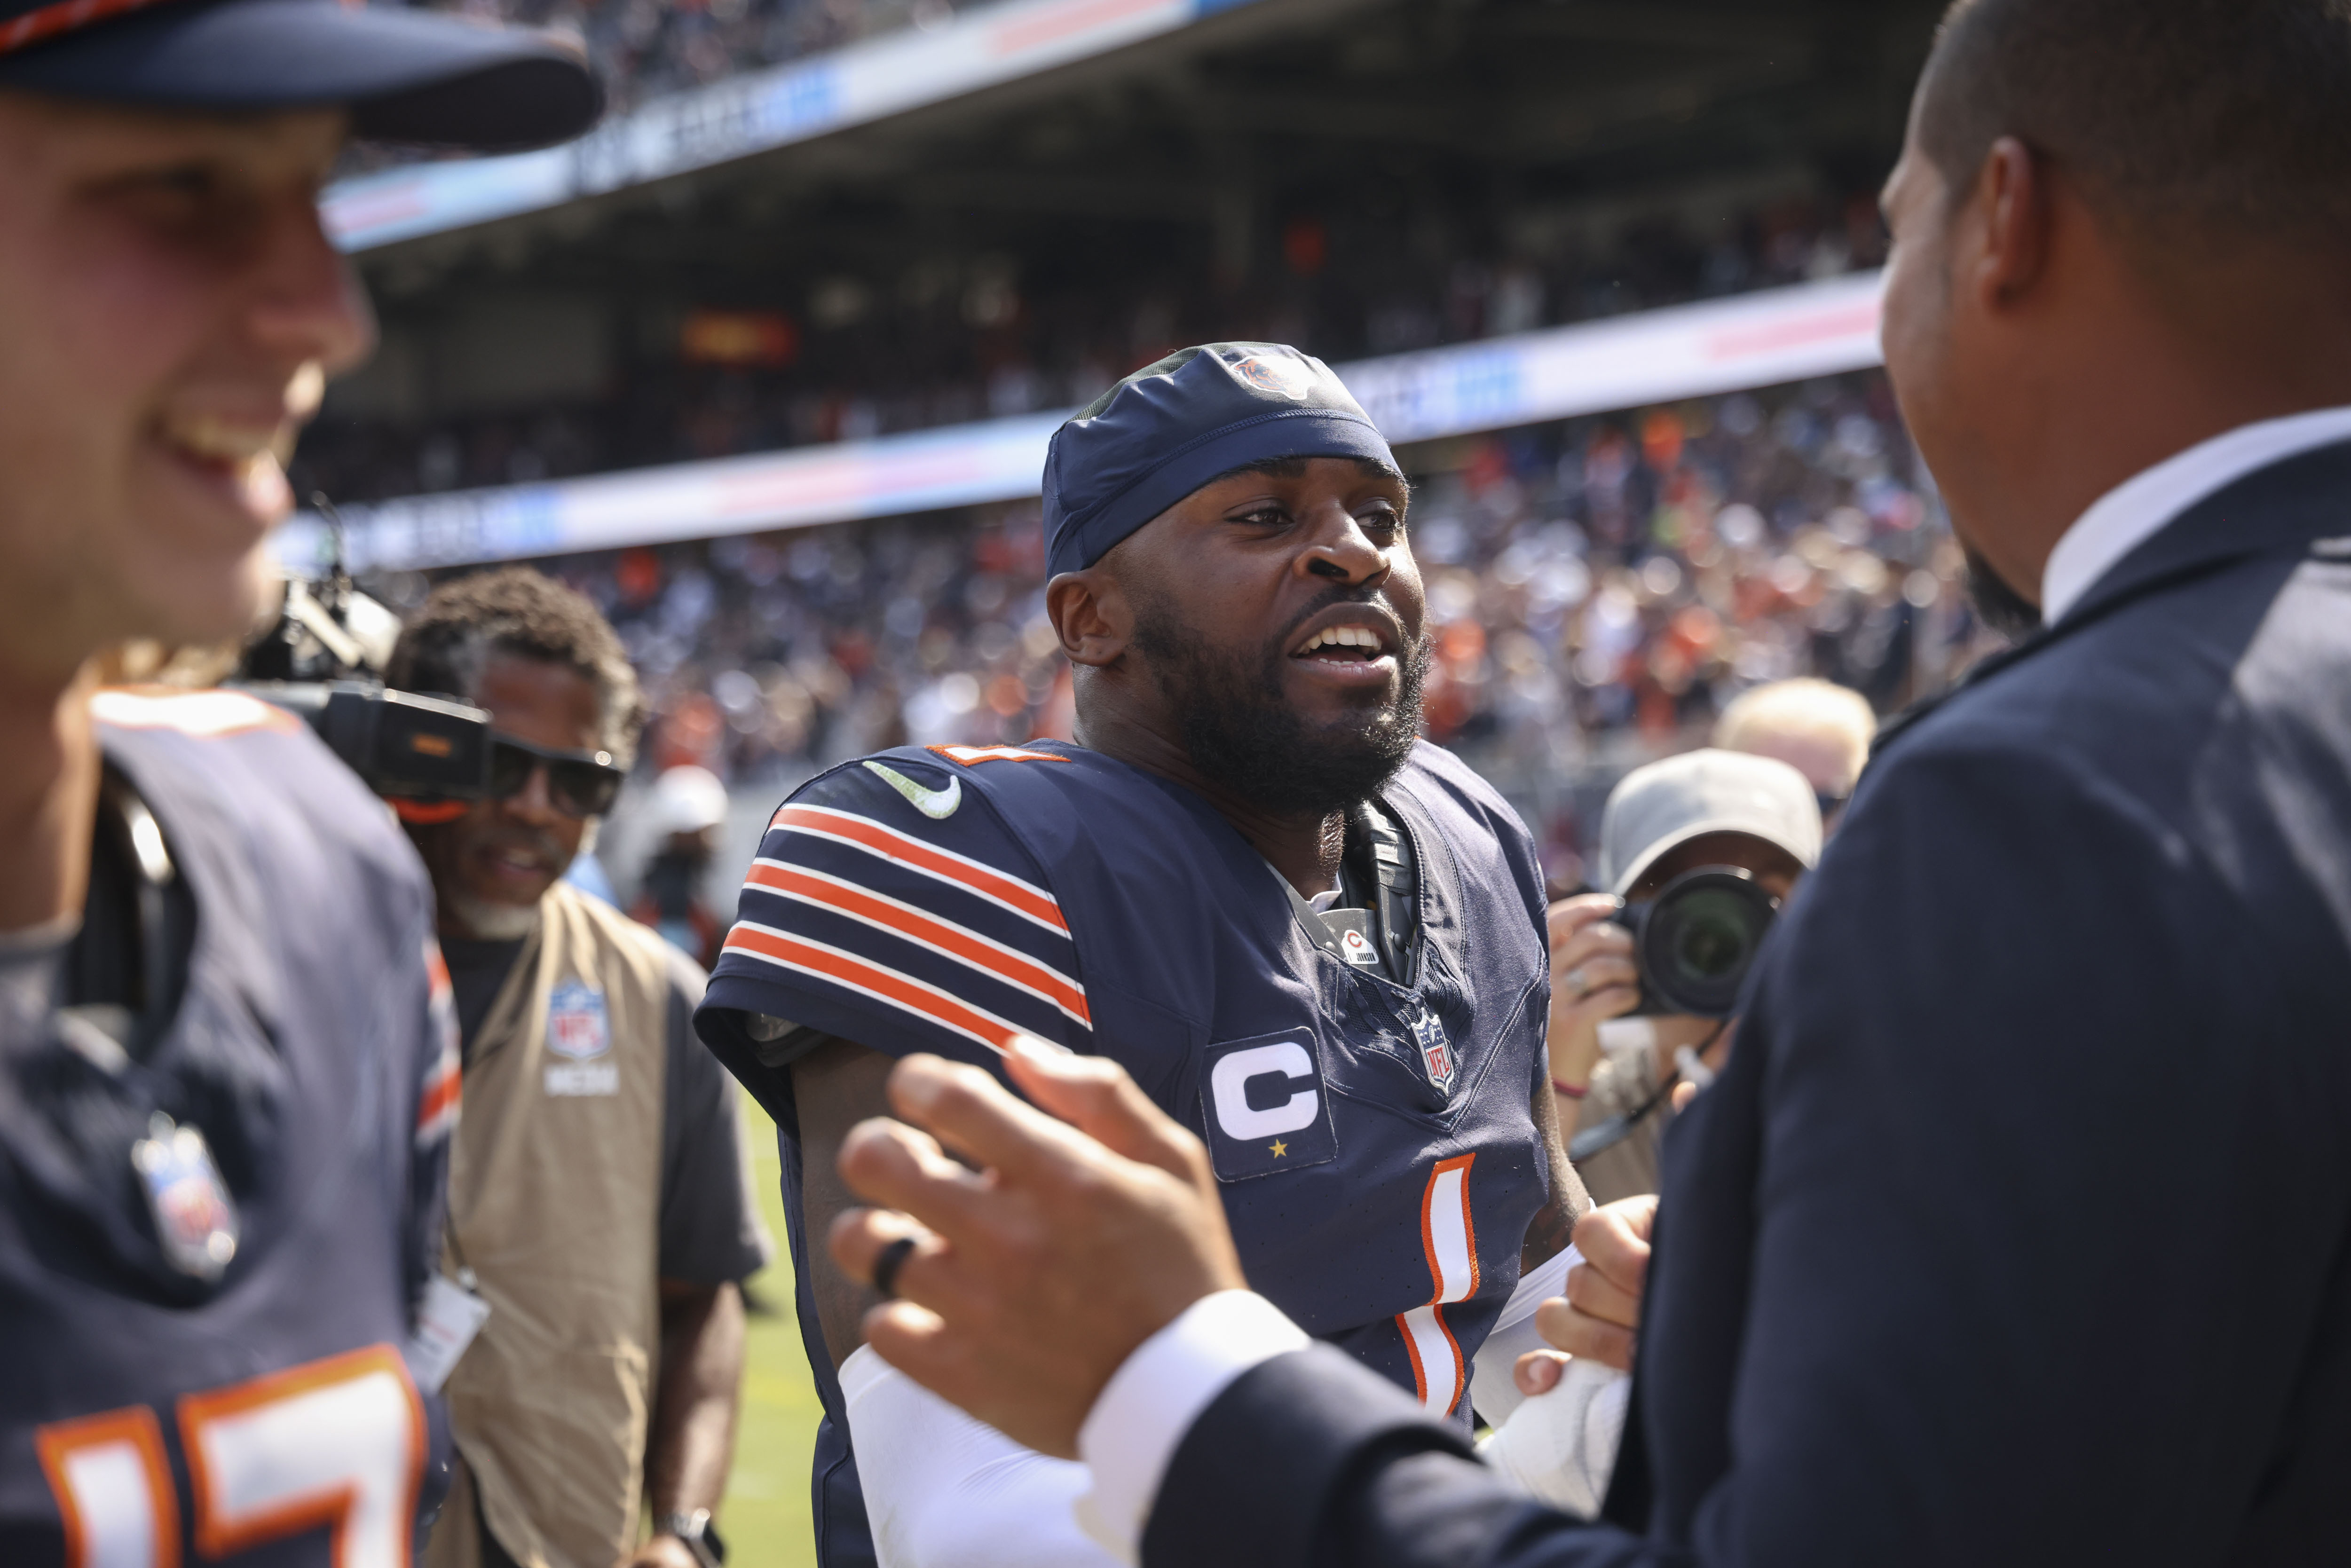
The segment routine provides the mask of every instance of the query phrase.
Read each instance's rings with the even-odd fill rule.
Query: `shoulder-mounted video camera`
[[[399,801],[419,800],[455,802],[477,800],[486,792],[491,758],[490,715],[450,699],[387,689],[381,678],[401,629],[398,616],[357,589],[338,559],[326,576],[317,580],[288,577],[280,614],[273,627],[247,645],[229,685],[302,717],[375,792]]]
[[[1728,865],[1696,868],[1674,879],[1652,898],[1626,904],[1615,920],[1632,934],[1643,995],[1635,1014],[1728,1018],[1735,1009],[1740,992],[1779,905],[1747,870]]]

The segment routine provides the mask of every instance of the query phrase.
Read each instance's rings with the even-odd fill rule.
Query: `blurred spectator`
[[[1710,743],[1718,748],[1772,758],[1796,767],[1814,789],[1825,828],[1831,830],[1859,779],[1876,731],[1876,716],[1867,701],[1848,688],[1812,677],[1799,677],[1755,687],[1730,701],[1715,726]]]
[[[954,17],[950,0],[371,0],[384,4],[455,12],[482,20],[552,28],[581,39],[617,110],[626,110],[648,99],[909,26],[937,27]]]
[[[666,768],[655,782],[647,815],[659,846],[643,872],[638,894],[629,910],[632,918],[653,928],[707,970],[716,964],[726,927],[701,895],[717,849],[716,833],[726,821],[728,800],[724,783],[705,767],[688,764]]]

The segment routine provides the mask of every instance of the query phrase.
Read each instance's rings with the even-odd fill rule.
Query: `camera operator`
[[[0,1561],[10,1564],[402,1563],[444,1485],[445,1431],[402,1359],[431,1281],[457,1071],[424,878],[377,800],[294,719],[245,695],[95,690],[101,662],[134,640],[173,649],[231,643],[252,626],[264,577],[263,539],[290,508],[281,462],[330,375],[361,360],[372,337],[364,300],[322,229],[316,198],[350,133],[478,147],[559,141],[587,127],[600,97],[578,56],[534,37],[316,0],[0,3]]]
[[[1625,907],[1648,905],[1678,879],[1709,866],[1744,871],[1771,901],[1782,901],[1819,857],[1823,832],[1813,787],[1793,766],[1767,758],[1708,749],[1671,758],[1628,773],[1610,795],[1603,819],[1600,870],[1611,892],[1561,900],[1549,912],[1553,987],[1548,1041],[1562,1123],[1575,1163],[1595,1201],[1602,1204],[1658,1190],[1658,1145],[1676,1085],[1709,1080],[1730,1048],[1729,1019],[1665,1010],[1671,1003],[1652,997],[1645,1008],[1643,977],[1632,935],[1615,919]],[[1722,988],[1735,994],[1739,975],[1723,975]],[[1753,955],[1750,946],[1739,954],[1740,974]]]
[[[467,1119],[457,1133],[445,1260],[489,1309],[475,1342],[448,1378],[450,1414],[461,1458],[455,1491],[425,1553],[431,1568],[531,1563],[560,1568],[708,1568],[724,1549],[710,1525],[731,1461],[745,1341],[740,1281],[765,1264],[768,1244],[752,1209],[731,1082],[691,1030],[705,977],[684,954],[603,902],[559,880],[617,793],[643,721],[637,683],[618,637],[589,600],[533,570],[512,567],[443,584],[402,630],[386,674],[394,687],[454,695],[486,712],[492,727],[490,781],[484,800],[439,807],[397,802],[433,880],[461,1031]],[[653,1517],[652,1539],[639,1543],[640,1512]]]

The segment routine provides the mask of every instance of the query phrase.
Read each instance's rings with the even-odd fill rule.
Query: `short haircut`
[[[1847,761],[1851,778],[1857,778],[1867,758],[1878,726],[1875,711],[1866,698],[1850,688],[1814,677],[1800,677],[1761,685],[1739,695],[1721,711],[1709,741],[1718,749],[1769,756],[1781,755],[1772,741],[1784,738],[1823,744],[1836,748]]]
[[[1711,744],[1719,749],[1749,750],[1738,743],[1761,730],[1791,730],[1848,740],[1865,750],[1876,733],[1876,716],[1868,700],[1854,689],[1815,677],[1799,677],[1764,684],[1740,694],[1726,706],[1717,723]]]
[[[442,694],[471,701],[490,654],[500,653],[564,665],[593,682],[599,690],[602,716],[602,746],[625,768],[632,759],[644,716],[639,685],[623,644],[594,603],[576,591],[528,568],[508,567],[460,578],[438,586],[403,628],[386,670],[387,684],[399,690]]]
[[[1996,139],[2013,135],[2069,172],[2095,210],[2136,238],[2220,247],[2255,238],[2323,249],[2351,247],[2351,5],[2345,0],[1958,0],[1946,14],[1925,77],[1917,132],[1921,149],[1963,200]]]

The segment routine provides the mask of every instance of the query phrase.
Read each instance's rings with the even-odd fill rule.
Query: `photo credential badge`
[[[428,1284],[413,1337],[403,1353],[413,1378],[424,1392],[438,1393],[491,1313],[488,1305],[468,1284],[437,1273]]]
[[[1285,1033],[1208,1045],[1204,1058],[1203,1110],[1215,1171],[1220,1181],[1239,1181],[1327,1163],[1338,1157],[1335,1138],[1312,1030],[1301,1028]]]

